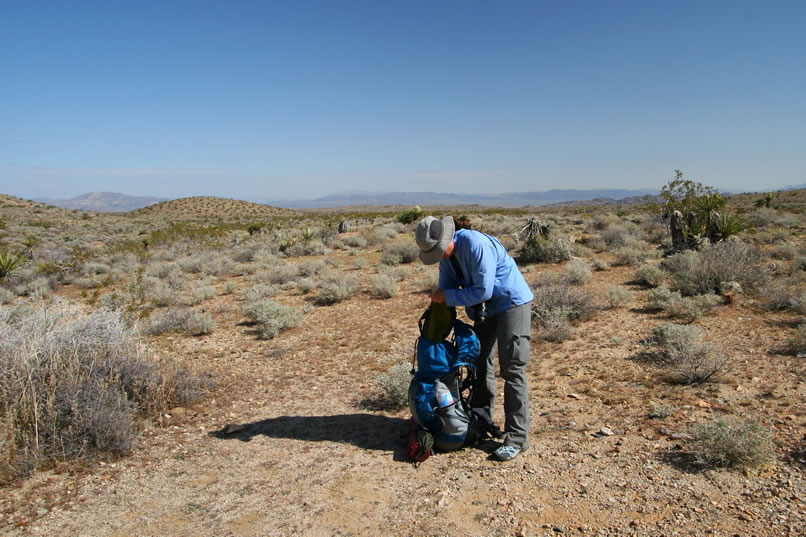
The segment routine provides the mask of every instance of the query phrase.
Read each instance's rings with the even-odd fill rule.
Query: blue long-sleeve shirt
[[[531,301],[534,296],[513,259],[509,256],[501,243],[495,238],[474,230],[460,229],[454,233],[454,249],[452,255],[459,267],[461,275],[457,273],[450,259],[441,259],[439,267],[439,288],[444,290],[447,306],[474,306],[487,301],[487,316],[492,317],[504,311],[513,305],[517,306]],[[467,308],[467,314],[470,319],[475,320],[473,308]]]

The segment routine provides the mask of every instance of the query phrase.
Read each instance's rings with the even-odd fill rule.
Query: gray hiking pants
[[[477,362],[478,370],[478,381],[473,393],[472,407],[486,409],[492,419],[495,403],[496,385],[494,361],[496,342],[498,351],[500,375],[504,380],[505,444],[512,445],[525,449],[529,447],[528,435],[530,428],[529,394],[525,370],[530,358],[531,320],[531,302],[518,306],[512,306],[507,310],[489,319],[476,329],[480,344],[480,354]]]

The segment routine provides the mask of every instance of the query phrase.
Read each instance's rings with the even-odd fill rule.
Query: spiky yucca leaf
[[[16,270],[24,264],[29,258],[22,252],[18,252],[17,254],[5,253],[0,252],[0,281],[5,281],[10,276],[12,272]]]

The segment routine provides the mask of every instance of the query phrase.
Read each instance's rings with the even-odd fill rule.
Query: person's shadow
[[[285,438],[316,442],[326,441],[350,444],[359,448],[392,452],[394,461],[408,462],[407,444],[408,426],[410,420],[371,414],[349,414],[345,415],[313,416],[284,416],[243,424],[229,424],[220,430],[209,432],[210,436],[225,440],[235,439],[248,443],[254,436],[263,435],[273,438]]]

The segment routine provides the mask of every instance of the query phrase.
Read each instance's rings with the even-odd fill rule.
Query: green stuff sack
[[[444,302],[440,303],[432,301],[430,306],[423,315],[420,320],[421,324],[420,330],[423,337],[435,342],[440,342],[447,338],[453,327],[456,317],[456,309],[453,307],[448,307]]]

